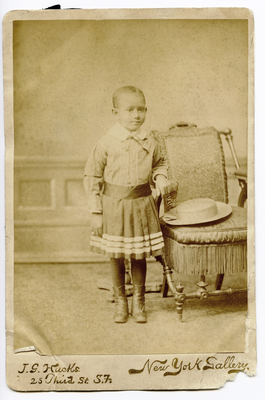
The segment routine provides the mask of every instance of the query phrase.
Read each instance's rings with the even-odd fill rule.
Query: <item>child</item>
[[[141,90],[131,86],[125,86],[115,91],[113,95],[113,107],[112,111],[119,122],[105,135],[101,138],[92,151],[91,159],[86,163],[84,182],[85,190],[90,197],[92,230],[90,243],[92,251],[103,253],[110,257],[111,272],[114,289],[115,301],[115,307],[114,322],[123,324],[128,318],[128,305],[125,290],[125,270],[124,259],[131,259],[131,267],[133,286],[132,316],[137,323],[147,323],[145,308],[146,257],[162,255],[164,244],[156,208],[149,184],[150,177],[155,182],[158,196],[168,184],[166,164],[161,155],[158,143],[150,136],[140,129],[145,120],[147,110],[144,95]]]

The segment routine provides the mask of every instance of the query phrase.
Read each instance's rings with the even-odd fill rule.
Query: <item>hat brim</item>
[[[220,202],[216,202],[218,213],[214,216],[210,218],[206,219],[205,218],[200,220],[193,223],[189,221],[185,221],[185,219],[177,219],[174,215],[169,212],[164,215],[162,219],[168,224],[171,225],[175,226],[188,225],[196,225],[201,224],[218,221],[219,220],[228,217],[232,212],[232,207],[229,205],[225,203]]]

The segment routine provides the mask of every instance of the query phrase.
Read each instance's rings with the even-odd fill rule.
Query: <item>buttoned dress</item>
[[[161,174],[167,176],[167,166],[162,156],[159,144],[152,136],[141,129],[131,133],[118,123],[105,135],[100,139],[94,148],[85,168],[85,178],[89,180],[89,202],[92,213],[103,213],[103,237],[96,236],[91,232],[90,246],[92,251],[106,255],[112,258],[141,259],[162,254],[164,245],[163,239],[156,207],[152,194],[135,198],[119,198],[104,194],[104,188],[108,183],[111,188],[136,188],[155,180],[156,175]]]

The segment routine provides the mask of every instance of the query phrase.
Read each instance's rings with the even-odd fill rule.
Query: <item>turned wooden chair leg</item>
[[[239,186],[241,186],[241,190],[238,201],[238,206],[240,207],[244,207],[244,205],[247,199],[247,183],[242,181],[240,181],[241,185]]]
[[[215,286],[215,290],[221,290],[222,285],[224,277],[224,274],[218,274],[216,279]]]
[[[166,275],[163,275],[163,281],[161,291],[163,299],[165,297],[167,297],[169,288]]]
[[[183,312],[183,308],[185,300],[186,297],[184,293],[183,294],[184,287],[180,282],[176,288],[176,298],[177,312],[179,321],[182,321]]]
[[[174,285],[173,281],[171,277],[172,272],[171,268],[167,265],[165,255],[163,254],[164,255],[157,256],[156,259],[162,266],[163,268],[163,281],[161,289],[162,297],[167,297],[169,289],[169,282],[170,284],[170,288],[172,292],[172,289],[175,293]],[[172,294],[174,294],[173,291]]]
[[[166,297],[170,288],[171,293],[172,293],[176,303],[177,309],[177,314],[178,318],[180,321],[182,320],[183,308],[186,296],[183,292],[184,288],[185,287],[181,285],[181,282],[175,289],[174,283],[172,279],[172,270],[169,266],[166,261],[165,255],[164,254],[155,258],[163,266],[163,270],[164,274],[163,283],[161,291],[163,297]]]
[[[126,259],[124,262],[125,266],[125,284],[128,285],[132,283],[131,281],[130,268],[130,261]]]
[[[206,282],[205,275],[201,275],[201,279],[200,282],[197,283],[197,285],[199,288],[199,290],[197,292],[197,296],[201,299],[207,299],[208,295],[207,289],[208,283]]]

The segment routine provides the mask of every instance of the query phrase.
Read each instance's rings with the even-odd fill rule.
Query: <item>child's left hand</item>
[[[162,198],[168,194],[174,192],[176,197],[178,185],[177,182],[172,182],[167,179],[164,175],[157,175],[155,179],[156,188],[157,196],[158,198],[160,194]]]

